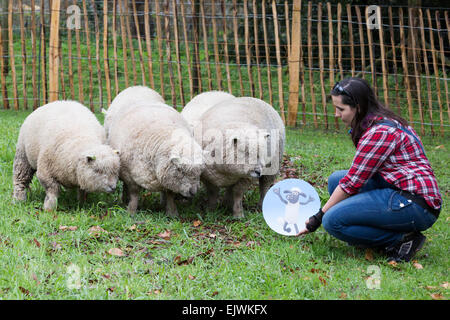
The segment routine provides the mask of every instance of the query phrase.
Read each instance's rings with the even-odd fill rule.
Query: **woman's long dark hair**
[[[356,113],[351,125],[352,130],[350,135],[355,146],[357,146],[359,139],[369,124],[365,123],[365,120],[368,115],[381,117],[395,120],[399,122],[404,126],[408,125],[407,121],[383,105],[378,99],[374,91],[370,86],[367,81],[361,78],[350,77],[342,80],[332,89],[331,94],[333,96],[341,96],[343,104],[348,105],[352,108],[356,108]]]

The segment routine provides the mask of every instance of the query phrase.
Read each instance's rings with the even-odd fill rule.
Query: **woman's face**
[[[336,110],[335,113],[335,117],[336,117],[340,118],[343,122],[343,123],[349,127],[350,127],[355,116],[356,112],[356,108],[353,108],[349,105],[343,104],[342,101],[342,95],[336,96],[332,95],[332,100]]]

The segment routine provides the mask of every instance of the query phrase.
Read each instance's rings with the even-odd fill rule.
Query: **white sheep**
[[[145,86],[134,86],[126,88],[122,91],[116,96],[111,104],[107,110],[101,110],[105,115],[104,126],[107,138],[109,135],[109,128],[111,124],[112,119],[116,118],[116,115],[125,113],[128,109],[133,108],[137,105],[141,103],[143,105],[156,104],[160,104],[166,106],[165,102],[161,95],[156,91]]]
[[[188,103],[184,107],[181,112],[181,114],[184,118],[190,125],[193,129],[197,126],[203,113],[216,104],[236,97],[231,94],[226,92],[218,91],[208,91],[197,95]]]
[[[169,106],[159,103],[153,104],[138,98],[139,103],[131,101],[126,110],[115,113],[114,118],[110,119],[108,143],[113,147],[121,150],[120,156],[121,160],[120,178],[124,183],[124,192],[123,199],[128,202],[128,209],[132,214],[138,209],[139,193],[142,188],[151,191],[159,191],[164,193],[166,197],[165,201],[166,213],[170,216],[179,216],[174,200],[174,194],[178,193],[186,197],[191,197],[198,191],[200,184],[200,176],[204,166],[202,162],[202,150],[200,145],[194,140],[189,125],[177,111]],[[113,109],[116,101],[114,100],[111,105]]]
[[[202,180],[207,187],[208,195],[208,205],[211,209],[216,206],[220,187],[227,187],[225,201],[232,209],[234,217],[239,218],[243,217],[242,197],[244,193],[252,182],[253,177],[259,179],[260,194],[259,207],[261,208],[262,202],[267,191],[274,182],[279,170],[284,150],[285,136],[285,130],[284,125],[279,115],[270,105],[259,99],[246,97],[242,97],[223,101],[213,106],[202,115],[199,123],[194,130],[196,139],[201,144],[208,156],[205,159],[206,167],[202,176]]]
[[[13,199],[21,201],[26,200],[26,191],[35,173],[46,192],[44,204],[44,209],[49,211],[56,209],[60,186],[69,187],[78,187],[80,191],[79,195],[85,196],[85,192],[111,192],[115,190],[119,172],[120,162],[118,151],[113,150],[106,142],[104,129],[90,110],[78,102],[72,101],[56,101],[40,107],[31,113],[25,120],[20,129],[13,167],[13,180],[14,188]]]

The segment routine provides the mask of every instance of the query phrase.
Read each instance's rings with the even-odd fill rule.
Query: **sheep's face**
[[[221,142],[218,138],[215,145],[211,152],[211,156],[214,164],[219,164],[226,172],[237,176],[258,178],[262,175],[266,165],[270,165],[271,158],[267,154],[267,146],[270,135],[262,131],[255,128],[249,129],[238,129],[226,130]],[[219,146],[222,142],[222,147]]]
[[[120,164],[119,152],[107,146],[101,146],[95,149],[87,151],[80,157],[77,169],[77,177],[80,188],[88,192],[113,192],[116,188],[119,174]]]
[[[191,197],[196,194],[200,187],[200,177],[205,167],[203,160],[203,151],[198,143],[196,143],[193,139],[189,139],[178,144],[180,148],[175,147],[172,151],[164,165],[160,174],[161,181],[163,186],[168,189],[187,197]]]

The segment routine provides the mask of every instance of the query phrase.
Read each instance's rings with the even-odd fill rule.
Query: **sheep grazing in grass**
[[[234,218],[243,218],[242,200],[244,192],[248,189],[254,178],[258,178],[260,190],[259,208],[261,208],[263,199],[267,191],[274,182],[279,171],[284,150],[285,136],[285,130],[283,122],[277,112],[270,105],[259,99],[247,97],[242,97],[223,101],[213,106],[203,113],[197,126],[194,130],[196,139],[200,142],[207,155],[205,159],[206,167],[202,176],[202,180],[207,187],[208,195],[208,206],[212,208],[216,207],[220,187],[226,187],[225,202],[232,209]],[[200,128],[201,134],[196,133]]]
[[[109,132],[108,143],[113,147],[121,150],[120,156],[121,160],[120,178],[124,183],[124,190],[123,199],[128,202],[128,209],[132,214],[137,210],[140,190],[145,189],[149,191],[162,192],[165,196],[165,206],[167,215],[174,217],[179,215],[174,199],[176,192],[186,197],[192,197],[198,190],[200,186],[200,175],[204,168],[203,159],[203,152],[200,145],[194,140],[189,125],[176,110],[159,102],[149,102],[132,95],[126,109],[121,110],[108,119]],[[127,90],[121,94],[136,94],[133,90]],[[127,97],[121,96],[121,103],[125,102]],[[115,108],[116,98],[109,108]]]
[[[13,180],[14,188],[13,199],[21,201],[26,200],[27,190],[35,172],[46,193],[44,204],[44,209],[48,211],[56,209],[58,196],[61,186],[69,188],[78,187],[82,198],[86,192],[111,192],[115,190],[119,172],[120,162],[118,152],[107,146],[104,129],[90,110],[78,102],[72,101],[56,101],[40,107],[31,113],[25,120],[20,130],[13,167]]]
[[[203,113],[216,104],[229,99],[236,98],[231,94],[226,92],[218,91],[210,91],[199,94],[193,98],[190,102],[185,105],[181,112],[181,114],[184,118],[191,126],[193,128],[197,127],[198,124]]]
[[[145,86],[133,86],[127,88],[122,91],[114,98],[113,103],[109,106],[108,110],[102,110],[105,116],[104,126],[107,138],[109,135],[109,129],[113,118],[117,118],[116,115],[121,114],[141,103],[142,105],[157,104],[165,105],[165,102],[161,95],[156,91]]]

